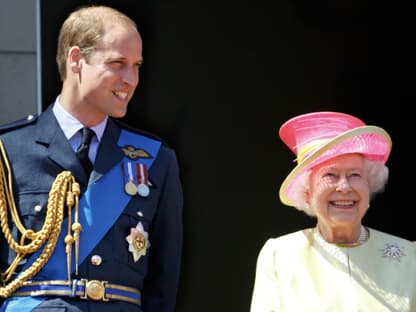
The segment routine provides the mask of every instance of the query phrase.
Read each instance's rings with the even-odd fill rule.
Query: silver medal
[[[138,183],[137,190],[139,195],[143,197],[147,197],[148,196],[150,191],[148,186],[146,184],[142,183],[140,183],[139,185]]]

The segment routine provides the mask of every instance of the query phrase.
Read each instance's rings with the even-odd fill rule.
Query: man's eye
[[[119,67],[123,65],[123,62],[121,61],[115,60],[113,61],[112,61],[109,63],[111,67],[112,66]]]

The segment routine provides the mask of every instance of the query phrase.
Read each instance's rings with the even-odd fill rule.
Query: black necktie
[[[92,168],[92,164],[88,156],[89,149],[90,145],[92,139],[95,134],[94,131],[88,128],[84,128],[80,131],[82,131],[82,139],[81,143],[76,152],[77,156],[79,159],[88,177],[90,175]]]

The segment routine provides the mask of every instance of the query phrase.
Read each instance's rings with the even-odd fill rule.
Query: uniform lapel
[[[86,183],[87,178],[82,167],[79,162],[71,146],[66,138],[55,117],[52,110],[52,106],[49,106],[43,113],[39,115],[36,130],[36,143],[43,145],[48,149],[48,158],[64,170],[69,170],[75,176],[77,180],[82,181]]]
[[[120,146],[117,145],[117,142],[120,135],[121,130],[114,122],[111,118],[109,118],[101,141],[98,149],[96,158],[93,170],[90,177],[89,184],[93,183],[96,181],[112,168],[119,163],[124,156]]]

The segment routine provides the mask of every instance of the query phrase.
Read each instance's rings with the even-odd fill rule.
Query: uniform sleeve
[[[280,311],[278,304],[279,291],[277,271],[274,264],[275,264],[276,251],[272,239],[269,239],[262,248],[258,256],[257,261],[254,286],[253,291],[250,312],[275,312]]]
[[[183,197],[178,165],[177,159],[175,153],[171,150],[169,150],[171,154],[164,183],[162,186],[162,194],[159,202],[157,214],[152,225],[151,235],[152,239],[152,253],[150,254],[148,274],[145,281],[142,296],[142,301],[143,311],[150,312],[173,312],[175,306],[180,274],[180,268],[182,251],[183,231],[182,210],[183,212]]]

